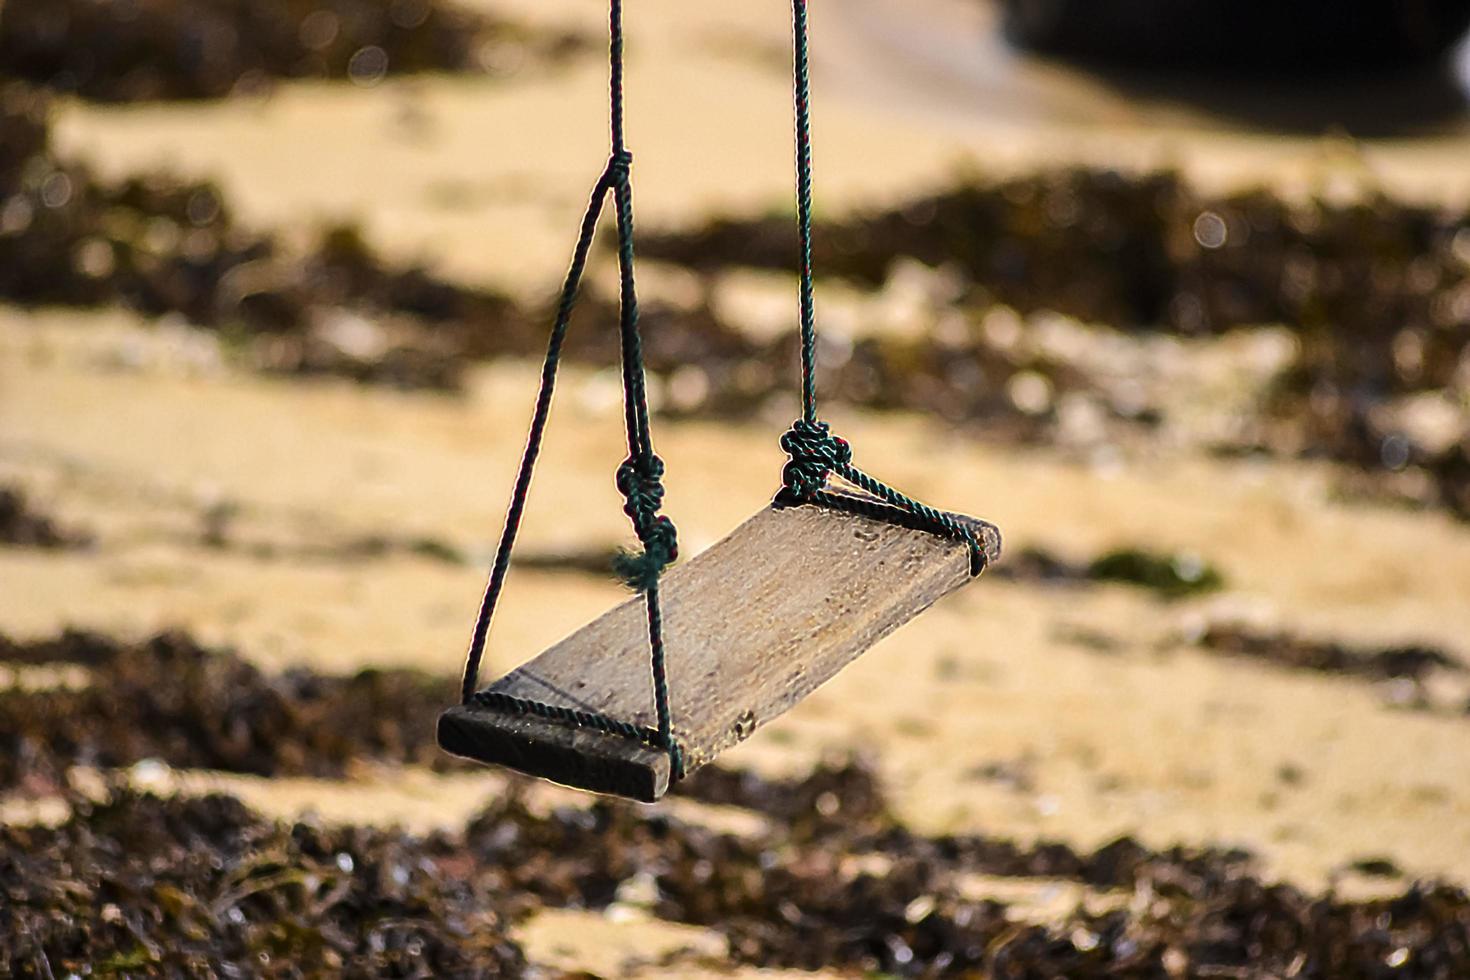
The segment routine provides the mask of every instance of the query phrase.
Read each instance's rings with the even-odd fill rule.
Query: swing
[[[926,507],[852,466],[850,446],[817,417],[815,382],[816,338],[811,254],[811,169],[806,0],[793,0],[794,25],[803,414],[780,439],[787,456],[782,486],[770,505],[702,554],[664,574],[677,558],[677,530],[661,511],[663,466],[651,441],[634,275],[630,156],[624,144],[622,0],[610,0],[611,158],[591,196],[553,326],[525,451],[468,652],[460,703],[439,717],[438,742],[450,754],[513,769],[581,789],[654,802],[670,785],[789,709],[880,639],[982,572],[1000,553],[1000,534],[992,524]],[[616,476],[641,551],[620,556],[617,572],[638,594],[483,690],[478,679],[489,626],[502,591],[550,410],[562,347],[603,204],[612,194],[619,242],[621,356],[629,453]],[[678,639],[671,658],[663,642],[666,617]],[[671,716],[670,691],[680,695],[680,718]]]

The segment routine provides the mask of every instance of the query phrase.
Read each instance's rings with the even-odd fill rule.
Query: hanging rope
[[[812,166],[810,106],[809,32],[806,0],[793,0],[794,78],[798,223],[803,414],[781,438],[781,446],[790,459],[783,469],[783,486],[776,498],[777,504],[813,504],[861,513],[964,541],[970,549],[972,576],[982,573],[987,559],[981,543],[966,525],[905,495],[852,466],[852,450],[846,441],[832,434],[828,424],[818,419],[816,390],[816,338],[812,232]],[[828,479],[834,474],[877,499],[870,500],[827,491]]]
[[[677,532],[669,517],[662,515],[664,462],[653,451],[634,271],[634,241],[631,163],[624,136],[622,0],[611,0],[609,33],[611,150],[608,164],[593,188],[563,288],[549,339],[530,428],[503,529],[470,642],[462,688],[463,703],[523,716],[531,716],[627,739],[669,753],[674,779],[685,773],[681,749],[673,735],[659,590],[662,572],[677,559]],[[565,339],[599,220],[610,193],[614,202],[618,242],[621,361],[628,455],[617,471],[616,483],[641,550],[618,556],[616,572],[645,598],[656,727],[650,728],[604,715],[476,689],[488,632],[504,586],[548,420]],[[979,574],[987,558],[971,529],[852,467],[851,447],[818,418],[816,392],[816,339],[812,236],[812,177],[807,0],[793,0],[798,220],[800,239],[800,284],[803,415],[780,440],[788,457],[777,505],[812,504],[849,511],[962,540],[970,547],[972,573]],[[832,492],[827,485],[834,474],[869,496]]]
[[[539,391],[505,523],[470,642],[462,688],[463,703],[541,718],[622,737],[668,752],[675,779],[683,775],[682,753],[672,731],[658,582],[665,568],[677,559],[677,531],[668,517],[662,515],[664,465],[652,447],[634,271],[633,201],[630,177],[632,158],[625,145],[624,126],[622,0],[611,0],[609,31],[611,152],[608,164],[593,189],[560,298],[543,365]],[[490,625],[504,586],[550,412],[564,342],[602,210],[609,194],[613,196],[619,248],[621,354],[628,456],[617,471],[617,487],[642,550],[619,556],[617,571],[628,584],[644,595],[649,629],[651,669],[657,729],[651,729],[602,715],[476,689]]]

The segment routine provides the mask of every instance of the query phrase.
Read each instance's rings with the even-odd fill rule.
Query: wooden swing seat
[[[811,505],[787,507],[772,506],[758,513],[708,550],[667,573],[661,585],[670,684],[675,706],[673,729],[690,773],[799,702],[880,639],[971,579],[971,551],[964,542],[854,513]],[[668,753],[631,740],[554,721],[475,705],[446,710],[438,722],[439,744],[454,755],[506,767],[580,789],[653,802],[666,793],[672,776]],[[513,697],[593,712],[651,727],[654,723],[648,666],[648,629],[644,599],[636,596],[574,633],[491,685],[490,690]],[[957,516],[972,529],[990,562],[999,557],[1001,538],[994,524]]]

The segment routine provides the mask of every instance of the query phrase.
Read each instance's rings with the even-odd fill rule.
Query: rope
[[[668,752],[675,778],[683,776],[682,751],[673,736],[658,583],[665,568],[677,559],[677,530],[669,518],[660,514],[665,491],[662,482],[664,462],[653,452],[634,271],[634,242],[631,173],[632,157],[625,144],[623,80],[624,76],[622,0],[611,0],[609,28],[609,80],[611,150],[608,164],[593,189],[562,290],[548,344],[531,424],[503,529],[470,642],[462,685],[462,701],[467,705],[533,716],[630,740]],[[642,550],[618,556],[618,571],[626,583],[644,595],[648,615],[651,669],[657,729],[648,729],[602,715],[476,689],[488,632],[505,583],[550,412],[564,342],[602,210],[609,194],[613,196],[619,246],[620,296],[619,324],[628,456],[618,470],[616,483]]]
[[[965,542],[970,550],[972,576],[982,573],[987,560],[982,544],[971,529],[950,515],[924,505],[854,467],[849,443],[831,433],[829,425],[818,418],[816,388],[816,339],[812,231],[812,175],[809,38],[807,0],[793,0],[795,134],[799,247],[799,278],[803,414],[781,438],[781,447],[790,457],[783,470],[783,486],[775,501],[781,505],[812,504],[874,516],[881,513],[890,521],[899,515],[908,515],[903,523]],[[877,510],[872,502],[847,494],[832,494],[825,489],[833,473],[881,501],[892,510]]]
[[[800,243],[800,317],[802,361],[803,419],[808,424],[817,425],[815,300],[812,265],[812,193],[813,189],[810,110],[809,47],[806,0],[793,0],[794,74],[798,224]]]
[[[609,26],[610,157],[590,196],[550,334],[532,419],[503,529],[470,642],[462,686],[465,705],[543,719],[632,741],[668,753],[674,778],[684,775],[683,752],[673,735],[659,586],[663,571],[678,558],[677,531],[668,517],[662,515],[664,465],[652,445],[635,279],[631,155],[626,147],[624,128],[623,0],[611,0]],[[616,483],[641,550],[619,555],[615,568],[625,583],[646,597],[651,673],[657,728],[648,728],[600,714],[476,689],[488,632],[504,586],[550,412],[564,342],[602,210],[610,193],[614,199],[618,244],[621,359],[628,455],[617,471]],[[897,491],[853,466],[851,447],[818,418],[816,390],[817,342],[812,254],[812,168],[807,0],[793,0],[798,225],[800,238],[800,308],[803,414],[780,439],[788,458],[776,505],[809,504],[848,511],[964,541],[970,548],[972,574],[980,574],[987,557],[970,527]],[[833,474],[865,492],[867,497],[832,492],[827,486]]]

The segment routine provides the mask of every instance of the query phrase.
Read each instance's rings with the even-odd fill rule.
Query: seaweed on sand
[[[86,547],[92,539],[90,534],[80,529],[64,526],[30,502],[19,487],[0,486],[0,546],[28,547],[52,550]]]
[[[775,818],[769,831],[739,836],[719,834],[628,806],[605,804],[535,818],[512,800],[493,806],[468,826],[468,847],[484,865],[504,869],[508,886],[555,907],[603,908],[621,899],[623,883],[642,880],[648,909],[662,918],[705,926],[725,935],[732,960],[753,966],[866,970],[899,976],[1103,977],[1228,976],[1375,977],[1387,961],[1418,977],[1450,978],[1470,966],[1470,896],[1449,885],[1414,885],[1398,897],[1356,904],[1260,880],[1242,851],[1177,849],[1153,851],[1125,838],[1088,853],[1050,842],[1029,846],[982,836],[921,837],[894,822],[869,773],[821,768],[806,780],[772,783],[747,775],[707,776],[694,793],[730,805],[747,805]],[[966,897],[962,879],[973,874],[1075,880],[1118,898],[1107,912],[1080,906],[1051,925],[1022,925],[1003,902]],[[817,809],[792,811],[791,799]]]
[[[104,102],[217,98],[262,88],[274,79],[333,78],[372,83],[389,74],[506,71],[526,61],[556,62],[585,47],[580,36],[520,25],[442,0],[244,0],[8,0],[0,24],[0,73]]]
[[[134,645],[91,634],[70,631],[54,639],[25,644],[0,638],[0,662],[33,666],[77,663],[91,671],[86,686],[0,690],[0,787],[22,787],[35,791],[64,786],[70,766],[123,767],[154,758],[179,768],[205,768],[268,776],[343,777],[356,762],[449,765],[434,743],[434,724],[439,710],[455,698],[454,683],[403,670],[364,670],[350,676],[332,676],[300,668],[272,676],[229,652],[206,650],[185,634],[163,634]]]
[[[69,975],[296,977],[304,975],[493,977],[523,975],[525,955],[506,936],[502,903],[484,880],[450,874],[438,862],[455,851],[444,837],[417,838],[392,830],[280,824],[264,819],[230,796],[164,799],[122,791],[100,804],[77,801],[73,816],[59,828],[0,826],[0,973],[19,978]]]
[[[458,385],[464,355],[476,348],[502,350],[524,346],[516,304],[496,294],[443,282],[417,267],[394,267],[381,260],[352,228],[332,228],[304,255],[294,254],[270,234],[252,231],[235,219],[224,191],[210,182],[178,180],[161,173],[109,182],[56,154],[50,144],[50,99],[38,90],[19,83],[0,83],[0,299],[23,305],[124,306],[151,317],[178,315],[194,325],[214,330],[244,350],[246,359],[264,370],[294,374],[334,374],[401,387],[451,389]]]
[[[1173,171],[1136,176],[1074,167],[994,182],[967,182],[896,208],[824,222],[816,231],[816,268],[829,275],[877,286],[900,257],[954,270],[966,284],[970,304],[1004,303],[1024,313],[1049,310],[1126,330],[1200,336],[1264,324],[1280,324],[1294,334],[1300,350],[1295,368],[1268,397],[1259,449],[1326,456],[1383,474],[1412,470],[1425,475],[1424,500],[1470,516],[1470,218],[1470,213],[1404,204],[1370,187],[1350,201],[1318,197],[1296,202],[1263,190],[1218,197],[1200,193]],[[643,236],[641,253],[707,271],[734,266],[794,269],[796,244],[783,217],[713,220],[700,229]],[[1448,421],[1432,438],[1407,415],[1422,396],[1436,396]]]
[[[1125,838],[1087,854],[1055,842],[1027,845],[981,836],[922,837],[894,822],[876,781],[861,768],[821,768],[805,779],[771,782],[747,775],[706,776],[695,794],[765,813],[767,827],[737,835],[710,830],[636,805],[596,801],[591,807],[533,811],[516,790],[494,801],[462,831],[417,837],[393,831],[269,822],[227,797],[159,799],[119,789],[99,804],[74,799],[71,817],[58,827],[0,827],[0,969],[21,977],[103,966],[116,972],[287,975],[320,969],[378,976],[519,974],[526,962],[506,930],[541,907],[601,910],[634,903],[660,918],[709,928],[725,937],[730,962],[760,967],[831,968],[905,976],[1070,977],[1082,980],[1184,976],[1370,978],[1388,974],[1450,980],[1470,969],[1470,896],[1449,885],[1415,884],[1393,897],[1357,903],[1260,880],[1241,851],[1151,850]],[[976,874],[1081,882],[1093,897],[1045,924],[1028,924],[1004,902],[971,895],[964,882]]]
[[[1466,663],[1440,648],[1422,644],[1404,644],[1372,648],[1351,646],[1333,641],[1308,638],[1285,631],[1265,631],[1230,623],[1215,623],[1208,627],[1198,642],[1203,648],[1225,655],[1257,659],[1300,670],[1362,677],[1372,680],[1404,679],[1419,682],[1440,671],[1462,673],[1467,670]]]

